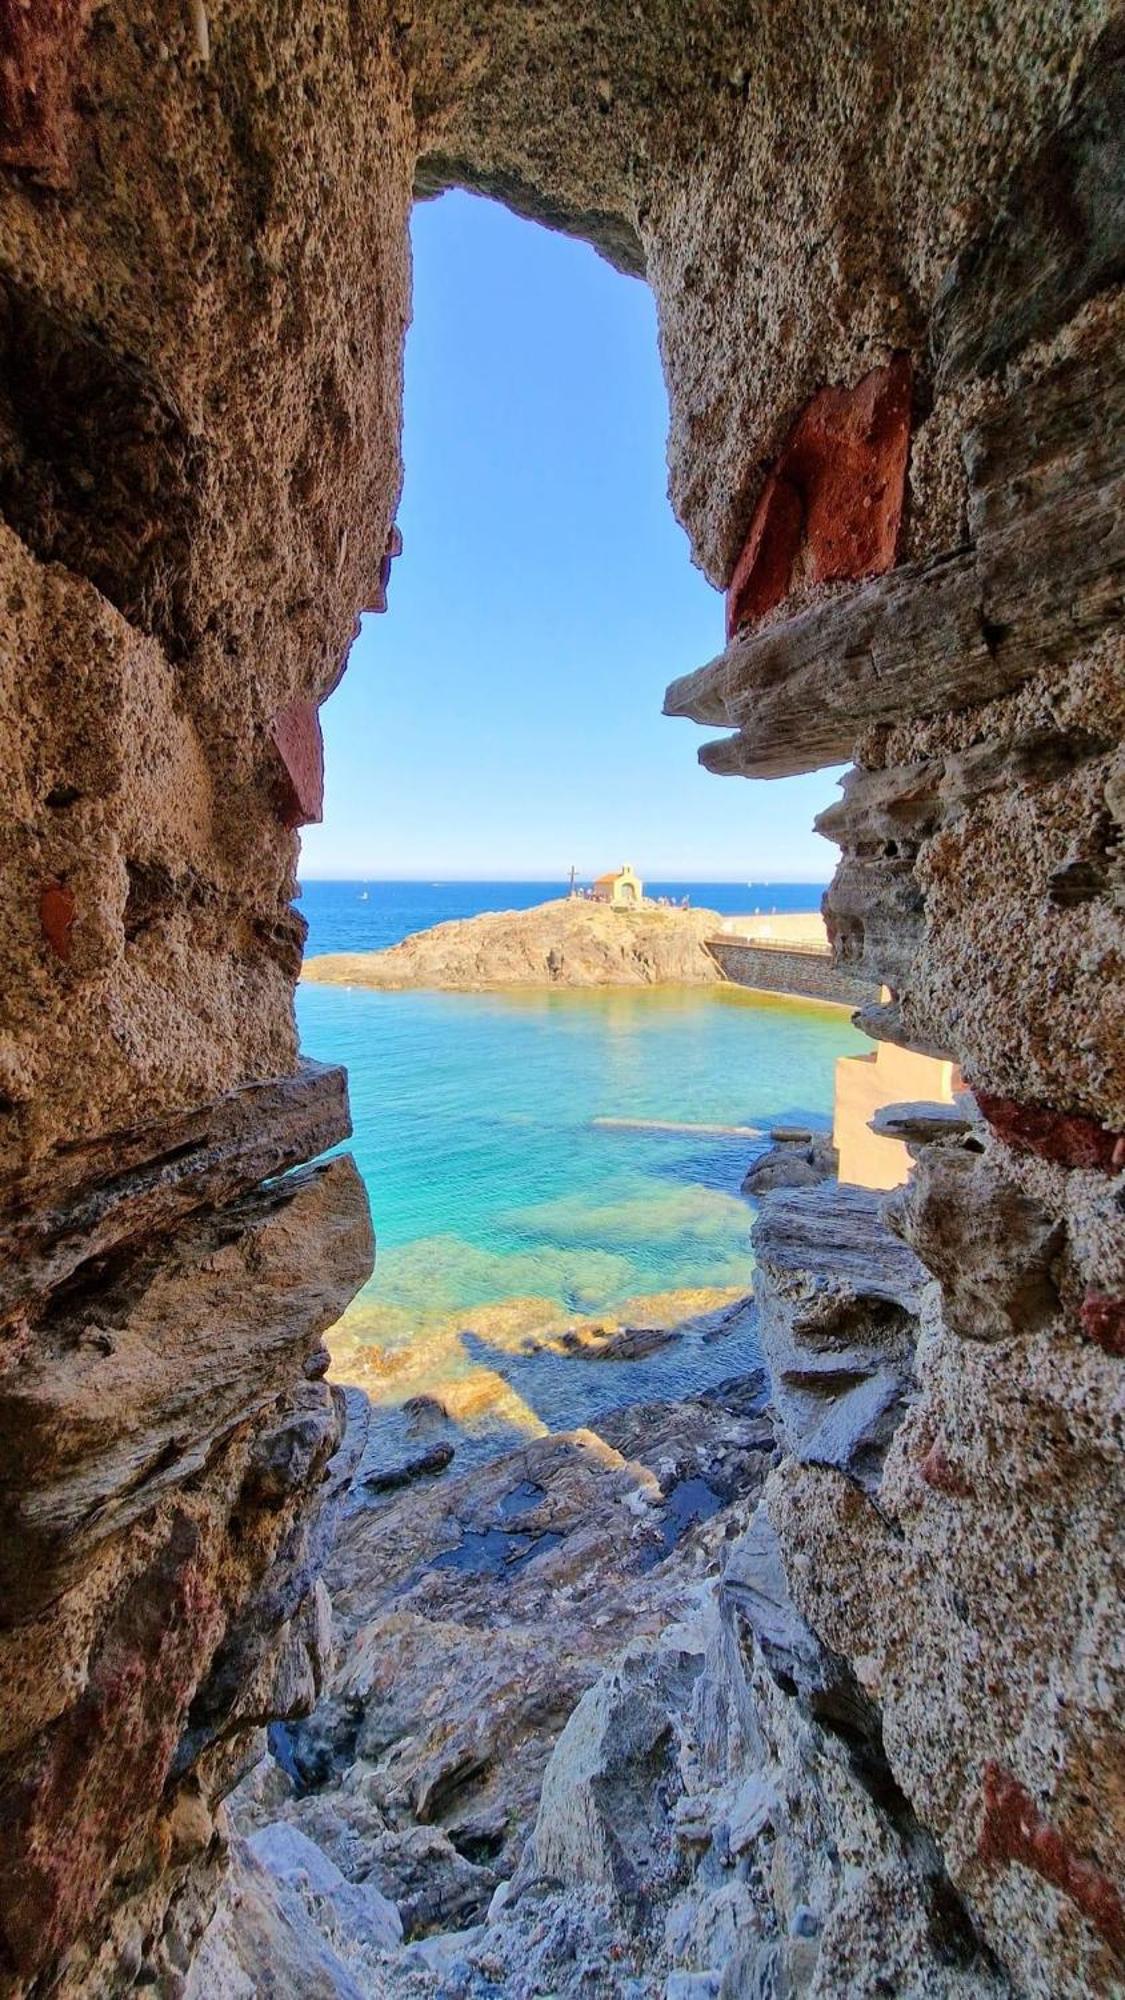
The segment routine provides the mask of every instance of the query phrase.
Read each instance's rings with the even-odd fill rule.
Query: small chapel
[[[626,863],[618,871],[605,873],[595,879],[592,891],[594,900],[620,908],[639,908],[643,901],[643,884],[630,865]]]

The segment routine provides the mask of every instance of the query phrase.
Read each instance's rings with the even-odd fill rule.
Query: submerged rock
[[[382,1469],[374,1469],[363,1474],[363,1486],[372,1494],[393,1492],[422,1478],[432,1477],[446,1470],[454,1458],[454,1446],[440,1441],[412,1458]]]

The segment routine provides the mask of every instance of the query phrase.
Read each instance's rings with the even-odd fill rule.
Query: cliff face
[[[378,987],[486,988],[492,986],[566,987],[716,983],[722,976],[703,942],[718,931],[722,920],[712,911],[651,909],[627,911],[577,899],[559,899],[522,911],[511,911],[444,923],[381,952],[320,955],[304,962],[302,976],[317,982]]]
[[[729,648],[670,692],[669,707],[732,732],[703,754],[713,770],[761,776],[852,760],[827,828],[844,850],[828,913],[841,961],[894,996],[865,1014],[872,1032],[957,1058],[982,1114],[970,1131],[926,1142],[893,1223],[928,1276],[914,1303],[851,1304],[815,1261],[777,1277],[791,1395],[789,1446],[728,1582],[705,1759],[770,1770],[772,1806],[735,1858],[773,1888],[739,1903],[747,1990],[957,1992],[1108,1993],[1122,1982],[1120,1674],[1122,1006],[1122,36],[1101,1],[932,9],[665,8],[420,4],[157,0],[131,9],[36,0],[0,20],[0,951],[0,1431],[3,1522],[0,1981],[8,1994],[180,1990],[225,1872],[221,1798],[254,1750],[257,1725],[316,1699],[328,1612],[317,1582],[346,1465],[318,1338],[371,1261],[363,1191],[347,1162],[278,1179],[347,1133],[341,1078],[298,1070],[291,1004],[304,933],[290,906],[299,825],[320,813],[319,703],[338,678],[359,609],[383,607],[399,487],[400,384],[413,192],[466,184],[585,237],[654,286],[671,411],[671,493],[702,567],[729,592]],[[623,1684],[575,1733],[611,1745],[612,1781],[573,1794],[587,1826],[621,1793]],[[811,1189],[800,1240],[844,1249]],[[886,1390],[857,1475],[845,1436]],[[544,1838],[557,1866],[579,1866],[565,1816]],[[660,1668],[648,1705],[688,1699]],[[866,1356],[832,1382],[833,1346]]]

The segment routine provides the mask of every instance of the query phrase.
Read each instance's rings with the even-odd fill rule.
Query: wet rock
[[[629,1361],[642,1359],[670,1344],[678,1337],[677,1329],[666,1327],[642,1327],[624,1326],[608,1334],[603,1343],[585,1350],[588,1358],[609,1361]]]
[[[372,1494],[391,1493],[419,1479],[435,1476],[448,1468],[455,1456],[454,1447],[447,1443],[438,1443],[414,1457],[399,1464],[365,1473],[362,1484]]]

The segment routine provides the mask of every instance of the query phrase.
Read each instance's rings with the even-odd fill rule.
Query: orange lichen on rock
[[[1045,1817],[1024,1785],[992,1760],[985,1766],[983,1792],[984,1812],[978,1844],[978,1857],[985,1862],[1022,1864],[1069,1897],[1115,1952],[1125,1956],[1125,1907],[1113,1882],[1091,1861],[1075,1853],[1061,1832]]]
[[[780,604],[798,582],[815,584],[881,574],[893,567],[901,524],[910,433],[911,365],[907,356],[898,354],[883,368],[870,372],[855,387],[831,386],[819,391],[802,412],[767,479],[727,592],[727,637]]]

